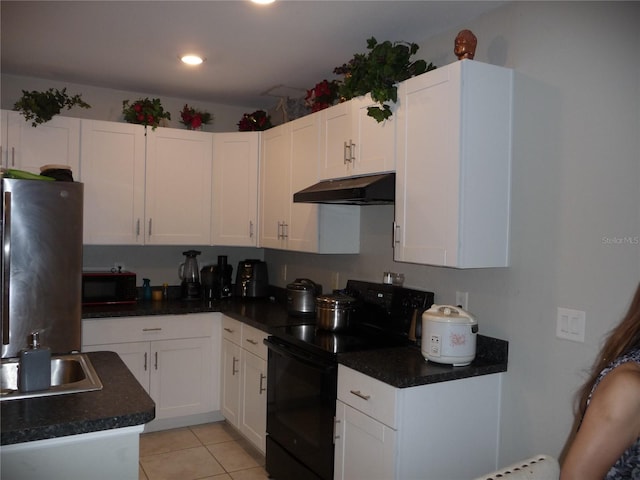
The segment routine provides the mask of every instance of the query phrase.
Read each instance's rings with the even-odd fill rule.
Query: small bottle
[[[143,279],[143,300],[151,300],[152,298],[151,288],[150,283],[150,279],[144,278]]]
[[[163,282],[162,291],[163,300],[168,300],[168,284]]]
[[[19,356],[19,370],[18,387],[21,392],[26,392],[50,389],[51,383],[51,353],[49,348],[40,345],[39,331],[34,331],[29,336],[29,344],[28,348],[21,350]]]

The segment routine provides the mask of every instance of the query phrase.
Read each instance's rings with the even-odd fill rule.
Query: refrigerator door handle
[[[11,266],[11,200],[11,192],[4,192],[3,200],[2,237],[2,246],[4,258],[1,281],[2,291],[2,342],[5,346],[9,344],[9,285]]]

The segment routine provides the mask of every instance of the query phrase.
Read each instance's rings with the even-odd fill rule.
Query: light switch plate
[[[586,313],[583,311],[559,307],[557,314],[556,337],[583,343],[585,339]]]

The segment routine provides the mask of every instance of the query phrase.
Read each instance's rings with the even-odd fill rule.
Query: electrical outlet
[[[113,269],[117,272],[126,271],[124,263],[122,262],[116,261],[118,262],[114,262],[113,267]]]
[[[463,310],[468,311],[468,296],[469,296],[468,292],[466,292],[456,291],[455,300],[455,305],[461,307]]]
[[[583,311],[559,307],[557,311],[556,337],[578,342],[584,343],[585,337],[586,313]]]

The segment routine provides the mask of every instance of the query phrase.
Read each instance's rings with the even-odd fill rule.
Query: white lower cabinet
[[[336,406],[335,465],[334,479],[339,480],[367,479],[371,480],[410,479],[439,480],[472,478],[496,469],[499,425],[499,406],[501,374],[486,375],[408,388],[398,389],[339,364],[338,375],[338,398]]]
[[[116,352],[156,403],[156,416],[154,421],[207,413],[219,410],[219,372],[214,363],[220,349],[220,313],[205,313],[204,314],[88,319],[83,320],[83,335],[82,348],[83,352],[100,351],[112,351]]]
[[[269,334],[241,322],[223,315],[222,322],[223,327],[222,368],[221,381],[222,385],[221,402],[222,415],[262,452],[265,453],[266,423],[267,351],[263,341]]]
[[[336,439],[335,462],[335,478],[344,480],[361,478],[366,479],[391,479],[395,477],[394,470],[394,460],[396,449],[396,431],[350,406],[338,400],[336,406]]]

